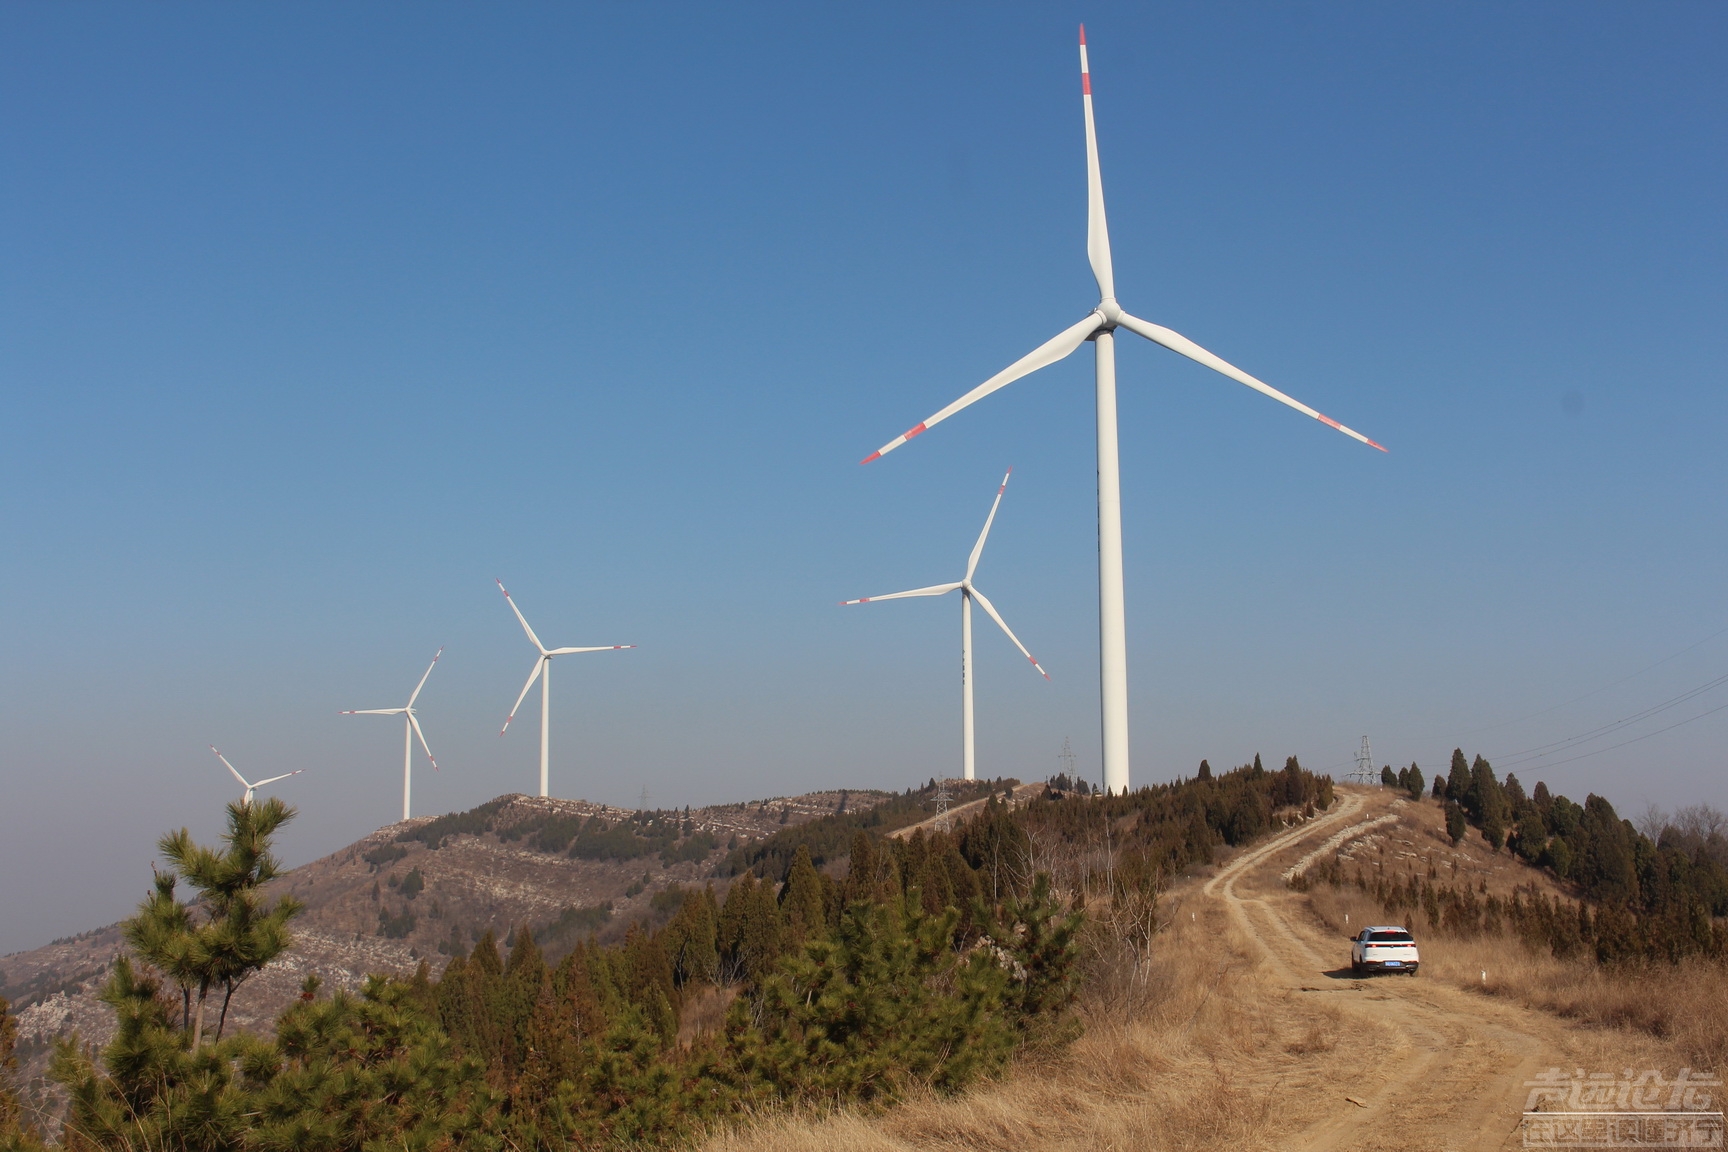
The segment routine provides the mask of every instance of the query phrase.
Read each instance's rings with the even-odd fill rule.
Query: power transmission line
[[[1728,683],[1728,674],[1723,674],[1703,684],[1623,718],[1576,735],[1495,757],[1508,767],[1539,760],[1567,751],[1580,745],[1606,736],[1627,726],[1656,716],[1716,688]],[[1692,718],[1697,719],[1711,712],[1706,712]]]
[[[1634,679],[1695,649],[1710,641],[1728,633],[1728,628],[1723,628],[1683,648],[1617,680],[1570,699],[1516,719],[1504,721],[1476,730],[1478,733],[1491,731],[1538,717],[1589,698]]]
[[[1714,714],[1728,709],[1728,704],[1723,704],[1699,714],[1663,727],[1656,730],[1620,743],[1565,759],[1538,766],[1541,770],[1574,762],[1639,742]]]

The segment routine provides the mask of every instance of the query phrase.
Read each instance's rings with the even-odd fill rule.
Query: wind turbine
[[[902,598],[940,596],[956,590],[961,592],[962,684],[962,755],[964,780],[975,780],[974,702],[972,666],[972,601],[976,601],[1047,681],[1048,675],[1012,631],[991,603],[972,583],[988,535],[1011,473],[1011,467],[1004,476],[982,531],[969,557],[965,575],[960,581],[889,594],[841,602],[841,606]]]
[[[556,656],[589,652],[634,649],[634,645],[546,648],[540,641],[500,580],[495,580],[527,636],[537,649],[538,655],[522,691],[512,708],[500,732],[501,737],[505,734],[523,700],[538,678],[542,685],[540,736],[540,764],[539,795],[546,798],[549,794],[549,747],[550,667],[552,658]]]
[[[414,738],[418,738],[434,770],[438,770],[437,763],[430,750],[416,716],[414,703],[443,651],[441,646],[404,707],[389,709],[353,710],[341,711],[341,715],[403,715],[405,721],[404,734],[403,821],[410,819],[412,747]]]
[[[1375,442],[1255,378],[1175,332],[1126,313],[1115,299],[1111,254],[1103,199],[1084,26],[1079,44],[1088,177],[1088,258],[1100,292],[1100,302],[1087,316],[861,461],[870,463],[975,402],[1018,379],[1065,358],[1087,341],[1094,342],[1096,358],[1096,425],[1098,501],[1101,718],[1104,782],[1108,793],[1123,793],[1130,787],[1126,655],[1115,369],[1114,330],[1123,328],[1212,369],[1378,450],[1386,450]]]
[[[234,777],[245,789],[242,804],[249,807],[253,800],[255,791],[265,785],[285,779],[304,770],[299,769],[274,777],[255,782],[248,782],[213,745],[209,745],[212,751]]]

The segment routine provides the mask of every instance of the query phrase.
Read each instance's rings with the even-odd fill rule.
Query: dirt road
[[[969,819],[982,809],[989,797],[985,797],[956,806],[943,815],[931,817],[888,833],[889,839],[903,839],[911,836],[914,831],[922,830],[928,833],[944,827],[954,826]],[[1015,803],[1020,803],[1042,792],[1047,785],[1043,782],[1031,782],[1018,785],[1013,790],[1012,795]]]
[[[1496,1149],[1522,1147],[1520,1120],[1529,1078],[1550,1066],[1570,1067],[1579,1054],[1579,1031],[1550,1016],[1427,978],[1390,975],[1357,980],[1348,968],[1348,940],[1327,934],[1282,877],[1285,870],[1335,835],[1384,815],[1378,805],[1371,811],[1361,795],[1344,794],[1333,811],[1242,854],[1200,888],[1201,902],[1217,904],[1248,942],[1262,953],[1261,975],[1305,1003],[1336,1005],[1343,1015],[1341,1049],[1357,1034],[1380,1051],[1372,1065],[1337,1087],[1337,1100],[1314,1122],[1280,1140],[1280,1147],[1293,1150],[1374,1149]]]

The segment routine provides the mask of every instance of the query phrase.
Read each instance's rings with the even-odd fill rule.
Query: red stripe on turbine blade
[[[1371,446],[1385,453],[1389,453],[1388,449],[1387,449],[1373,440],[1369,439],[1365,441]]]
[[[1090,81],[1089,72],[1082,71],[1083,92],[1083,96],[1089,97],[1092,95],[1090,85]]]
[[[1325,424],[1337,430],[1342,431],[1342,427],[1338,422],[1323,414],[1316,413],[1316,418]]]
[[[880,451],[876,451],[861,461],[860,462],[861,465],[870,463],[880,458],[882,454]]]
[[[923,422],[920,423],[904,434],[903,439],[908,441],[927,430],[927,425]]]
[[[1079,27],[1079,42],[1082,47],[1086,44],[1085,31],[1083,23]]]

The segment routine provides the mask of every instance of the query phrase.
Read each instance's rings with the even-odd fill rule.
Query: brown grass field
[[[1532,955],[1514,940],[1421,938],[1424,962],[1420,977],[1349,978],[1343,916],[1356,925],[1385,919],[1368,899],[1350,889],[1298,894],[1285,888],[1279,871],[1353,821],[1394,811],[1401,817],[1389,841],[1426,837],[1430,815],[1377,789],[1361,789],[1307,834],[1299,830],[1173,887],[1164,904],[1167,924],[1142,954],[1094,929],[1092,967],[1079,1011],[1085,1032],[1065,1050],[1025,1053],[1005,1076],[955,1097],[917,1096],[885,1111],[806,1111],[757,1116],[706,1137],[703,1152],[885,1152],[915,1149],[1090,1150],[1517,1147],[1524,1078],[1545,1067],[1720,1069],[1728,1035],[1728,975],[1712,965],[1607,972],[1590,963]],[[1478,850],[1460,866],[1498,871],[1522,866]],[[1529,878],[1496,874],[1494,888]],[[1236,875],[1236,890],[1205,881]]]

